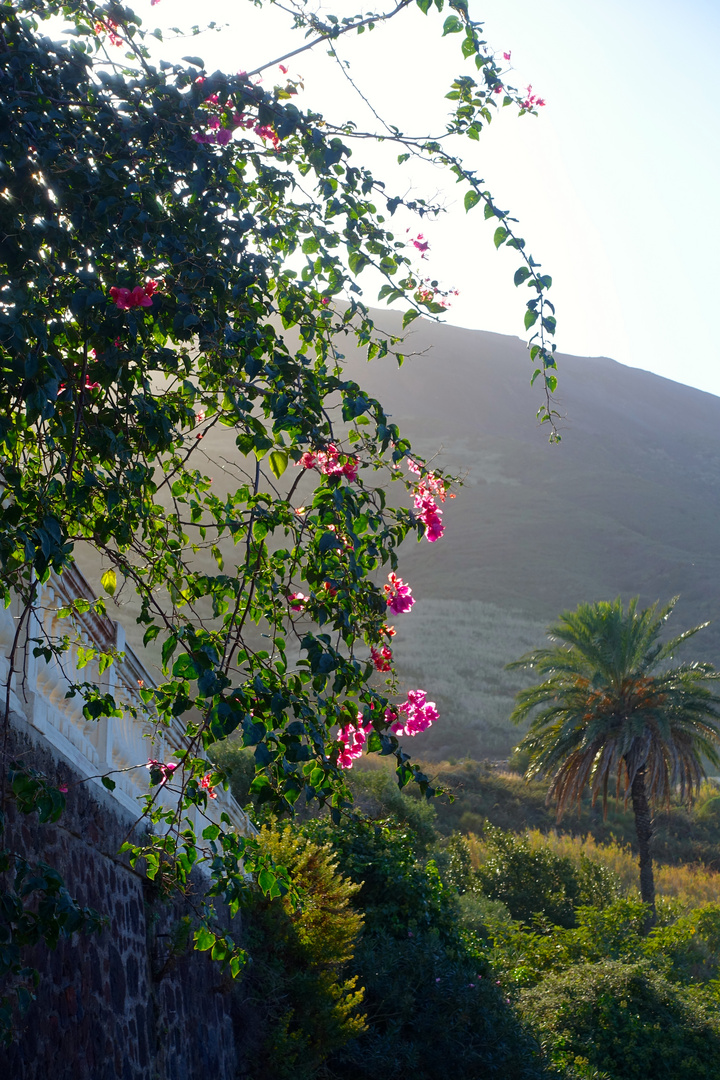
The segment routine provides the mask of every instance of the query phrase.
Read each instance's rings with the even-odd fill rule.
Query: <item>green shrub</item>
[[[577,1075],[591,1075],[593,1069],[613,1080],[717,1080],[720,1076],[720,1027],[715,1014],[651,968],[647,963],[627,964],[616,961],[578,964],[561,974],[546,977],[537,987],[520,994],[521,1013],[536,1027],[548,1058],[555,1068],[570,1068]]]
[[[329,845],[315,843],[290,826],[280,829],[263,828],[260,835],[261,846],[276,862],[289,870],[301,897],[301,907],[296,907],[289,897],[269,899],[257,890],[247,912],[247,946],[253,962],[240,987],[241,1008],[250,1013],[261,1043],[252,1052],[251,1080],[312,1080],[329,1054],[365,1029],[365,1019],[361,1009],[363,995],[356,976],[350,973],[350,964],[362,927],[362,915],[350,905],[358,887],[339,873],[336,859]]]
[[[314,823],[309,827],[312,837],[327,836],[336,848],[342,872],[362,885],[352,901],[364,912],[365,930],[354,957],[354,970],[364,988],[368,1030],[329,1058],[327,1074],[335,1080],[468,1080],[488,1077],[509,1080],[531,1080],[545,1076],[535,1041],[517,1017],[487,963],[482,949],[464,935],[460,922],[456,890],[445,887],[432,860],[424,864],[414,856],[410,831],[356,821],[336,829],[325,823]]]
[[[582,855],[578,865],[568,857],[555,854],[549,847],[532,846],[526,839],[488,825],[485,830],[487,857],[476,873],[477,887],[490,899],[501,901],[509,910],[513,918],[530,925],[540,916],[558,926],[571,927],[576,923],[575,908],[588,903],[605,904],[618,893],[611,871]]]
[[[212,761],[226,773],[230,784],[230,790],[239,804],[244,807],[250,802],[249,787],[255,775],[254,752],[252,748],[244,748],[240,741],[225,741],[225,742],[213,744],[209,752]]]
[[[437,934],[420,933],[404,939],[379,933],[365,936],[354,961],[365,989],[365,1002],[369,1023],[368,1031],[332,1056],[328,1064],[332,1080],[508,1080],[538,1080],[546,1075],[535,1040],[520,1021],[485,963],[467,948],[443,946]]]

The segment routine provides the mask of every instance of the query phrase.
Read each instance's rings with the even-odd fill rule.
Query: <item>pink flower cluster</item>
[[[424,731],[440,718],[434,702],[426,702],[427,695],[425,691],[419,690],[409,691],[407,700],[399,706],[386,709],[385,718],[390,725],[390,729],[395,736],[414,736]]]
[[[382,646],[379,649],[371,645],[371,656],[375,669],[381,672],[388,672],[392,670],[392,650],[387,646]]]
[[[91,381],[89,376],[86,374],[85,389],[88,390],[94,390],[100,388],[100,383]],[[66,385],[64,382],[59,384],[58,393],[62,392],[66,389]]]
[[[521,107],[524,109],[530,109],[534,107],[541,107],[545,105],[545,100],[536,96],[537,95],[532,94],[532,85],[528,85],[526,89],[526,98],[522,103]]]
[[[262,125],[252,118],[244,116],[241,107],[231,115],[230,127],[225,127],[218,116],[212,116],[208,122],[209,132],[195,132],[192,137],[199,144],[217,144],[225,147],[231,140],[234,129],[243,128],[251,130],[265,141],[270,141],[276,150],[280,144],[280,139],[277,133],[271,125]],[[217,94],[211,94],[204,100],[211,105],[219,105],[219,99]],[[200,76],[194,81],[201,85],[206,81],[204,76]],[[245,72],[237,72],[240,77],[246,76]],[[234,107],[231,102],[229,107]]]
[[[206,790],[209,798],[216,799],[217,797],[216,793],[215,793],[211,784],[211,774],[207,773],[199,782],[199,787]]]
[[[359,713],[357,723],[349,723],[338,731],[337,741],[341,744],[342,748],[338,756],[338,767],[347,769],[352,768],[353,761],[362,755],[363,748],[367,740],[368,735],[372,728],[370,721],[364,722],[362,717]]]
[[[429,242],[425,239],[423,234],[418,234],[417,237],[411,239],[412,244],[421,254],[421,259],[427,259],[428,257],[427,253],[429,249]]]
[[[425,278],[416,291],[416,299],[420,302],[428,303],[433,302],[438,303],[444,308],[448,308],[451,304],[450,296],[458,296],[460,292],[456,289],[441,290],[437,281]]]
[[[413,497],[416,514],[426,527],[425,535],[429,542],[434,542],[442,537],[444,530],[444,526],[442,522],[442,511],[438,508],[436,500],[445,501],[446,495],[445,488],[442,480],[433,473],[429,471],[413,489]]]
[[[161,786],[165,784],[168,780],[172,779],[174,771],[178,768],[177,762],[164,763],[154,759],[149,759],[147,763],[146,768],[160,771],[162,778],[160,782]]]
[[[358,469],[359,463],[357,459],[348,455],[342,455],[334,444],[330,444],[325,450],[307,452],[302,455],[299,464],[305,469],[318,468],[324,475],[333,475],[342,474],[351,482],[357,480]]]
[[[440,718],[434,702],[428,702],[426,692],[419,689],[409,691],[407,700],[398,706],[388,708],[385,713],[385,720],[393,734],[397,736],[414,736],[426,730]],[[352,762],[361,756],[369,734],[372,730],[371,720],[365,720],[359,712],[357,722],[349,723],[338,731],[337,740],[342,747],[338,757],[338,765],[342,768],[352,768]]]
[[[303,610],[309,598],[301,592],[293,592],[288,595],[288,600],[291,610],[298,612]]]
[[[152,297],[160,285],[157,281],[151,280],[143,286],[138,285],[132,290],[125,288],[112,287],[109,291],[110,298],[114,301],[117,307],[122,310],[129,310],[138,307],[152,307]]]
[[[415,601],[411,594],[412,590],[403,580],[394,573],[388,575],[388,583],[384,587],[388,608],[396,614],[408,613]]]
[[[116,47],[121,47],[123,44],[123,40],[117,33],[118,27],[118,23],[108,18],[103,21],[98,21],[94,26],[95,33],[99,35],[104,32],[108,34],[111,44]]]

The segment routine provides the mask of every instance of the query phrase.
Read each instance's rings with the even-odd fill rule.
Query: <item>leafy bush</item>
[[[243,747],[241,741],[227,741],[212,745],[211,752],[212,762],[224,771],[229,781],[232,794],[241,806],[247,806],[251,800],[250,787],[255,776],[255,766],[254,753],[252,749]]]
[[[555,1067],[568,1067],[586,1076],[596,1069],[611,1080],[717,1080],[720,1075],[720,1029],[716,1015],[644,963],[630,964],[607,960],[598,963],[577,965],[559,975],[549,976],[536,988],[523,992],[520,999],[522,1014],[539,1029],[544,1050]]]
[[[578,906],[595,903],[600,908],[618,895],[619,885],[609,870],[582,854],[577,864],[566,856],[557,855],[548,846],[532,846],[526,838],[488,826],[485,831],[487,858],[475,873],[476,886],[490,899],[501,901],[516,920],[529,924],[541,916],[558,926],[571,927],[576,923],[575,911]]]
[[[421,862],[413,852],[413,836],[407,828],[394,828],[388,823],[351,822],[336,830],[326,822],[314,822],[304,827],[316,840],[327,836],[336,850],[342,872],[361,885],[352,902],[362,911],[366,925],[352,965],[364,987],[368,1030],[330,1057],[327,1067],[333,1080],[439,1080],[475,1080],[480,1076],[517,1080],[544,1076],[536,1044],[515,1015],[486,961],[484,950],[462,932],[454,889],[446,888],[433,861]]]
[[[247,944],[254,963],[240,988],[241,1008],[254,1012],[254,1028],[262,1033],[262,1042],[253,1054],[252,1080],[311,1080],[328,1054],[361,1032],[366,1024],[361,1011],[363,989],[357,987],[357,977],[347,973],[362,926],[362,915],[349,903],[359,888],[338,872],[336,859],[329,845],[315,843],[288,825],[282,830],[264,828],[260,834],[260,848],[289,870],[301,897],[301,907],[295,906],[289,895],[271,899],[257,891],[249,906]]]

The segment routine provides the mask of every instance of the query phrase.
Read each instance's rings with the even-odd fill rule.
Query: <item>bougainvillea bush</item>
[[[143,706],[158,726],[181,723],[189,749],[176,761],[149,761],[148,845],[130,850],[152,876],[182,887],[201,854],[185,811],[206,804],[223,775],[209,771],[205,751],[234,732],[255,752],[254,796],[282,812],[301,800],[320,800],[339,816],[348,802],[342,774],[362,752],[396,755],[399,783],[414,779],[429,793],[426,777],[411,765],[403,743],[438,719],[430,686],[395,695],[391,646],[396,624],[412,616],[412,587],[398,574],[398,547],[409,534],[432,544],[441,540],[450,480],[418,459],[384,410],[344,373],[340,348],[348,333],[374,358],[402,361],[402,342],[377,331],[357,280],[383,280],[377,300],[403,305],[404,323],[443,312],[443,289],[421,277],[420,262],[428,253],[423,234],[393,234],[393,213],[432,214],[430,203],[395,194],[361,165],[362,133],[345,120],[303,111],[301,89],[277,58],[249,73],[211,72],[197,55],[174,64],[155,60],[163,34],[146,31],[129,7],[90,0],[4,0],[0,5],[0,359],[0,565],[4,595],[21,597],[22,611],[10,669],[20,666],[21,630],[49,573],[62,574],[85,544],[103,557],[103,592],[136,591],[144,640],[162,660],[160,684],[142,689]],[[443,0],[403,0],[387,12],[340,19],[296,11],[302,49],[330,44],[395,17],[424,20],[430,32],[456,36],[463,71],[449,88],[447,128],[442,140],[393,134],[400,156],[418,155],[450,171],[469,211],[481,206],[494,228],[494,242],[517,250],[516,286],[526,286],[532,376],[541,391],[540,417],[553,432],[554,326],[548,276],[541,275],[510,219],[459,155],[463,140],[470,149],[497,112],[533,113],[543,102],[507,85],[506,59],[493,55],[461,0],[442,13]],[[204,831],[213,894],[235,906],[245,885],[241,859],[271,893],[283,884],[227,822]],[[220,495],[198,461],[201,442],[214,428],[231,428],[237,450],[236,489]],[[71,673],[88,721],[119,714],[120,704],[81,673]],[[63,654],[89,601],[79,597],[64,610],[66,636],[34,643],[45,657]],[[237,972],[243,960],[237,946],[204,926],[196,941]],[[177,810],[161,811],[152,797],[160,784],[177,792]],[[197,553],[214,559],[215,571],[198,570]],[[288,642],[300,651],[299,663],[288,663]],[[100,671],[117,657],[95,655]]]

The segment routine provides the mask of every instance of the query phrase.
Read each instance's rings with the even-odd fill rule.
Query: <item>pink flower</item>
[[[212,789],[211,780],[211,774],[207,773],[199,782],[199,788],[207,790],[208,798],[214,799],[218,797]]]
[[[430,727],[439,717],[435,703],[426,701],[426,691],[419,690],[409,691],[407,700],[401,705],[386,709],[385,720],[390,726],[392,733],[398,736],[404,735],[415,736]]]
[[[117,35],[118,23],[108,18],[104,21],[99,21],[93,26],[97,35],[104,31],[108,34],[111,44],[116,47],[123,46],[123,39]]]
[[[283,74],[287,74],[288,72],[288,68],[282,64],[279,64],[279,68]]]
[[[351,482],[357,480],[357,476],[359,464],[358,459],[348,455],[341,455],[337,447],[332,443],[324,450],[306,452],[302,455],[298,464],[306,469],[317,467],[325,475],[343,475]]]
[[[429,242],[425,240],[423,234],[418,234],[418,236],[411,241],[415,248],[421,252],[421,256],[423,259],[427,258],[427,252],[429,248]]]
[[[66,794],[68,791],[68,786],[66,785],[59,785],[57,790],[61,793]]]
[[[494,93],[498,94],[502,93],[504,88],[502,84],[497,84],[494,89]]]
[[[406,460],[406,464],[409,471],[420,476],[421,472],[421,466],[413,459],[408,456]]]
[[[370,721],[364,724],[362,715],[358,714],[357,723],[349,723],[338,731],[337,739],[342,748],[338,756],[338,767],[351,769],[353,761],[361,756],[363,748],[367,740],[367,736],[372,728]]]
[[[521,104],[521,109],[530,109],[536,106],[541,107],[545,105],[545,100],[536,96],[537,95],[532,94],[532,86],[530,83],[526,89],[526,99]]]
[[[257,124],[254,128],[255,133],[264,140],[268,140],[272,142],[273,146],[277,148],[280,141],[279,137],[273,128],[269,125],[263,125]]]
[[[508,63],[511,59],[511,52],[505,52],[503,53],[503,57]]]
[[[195,418],[197,423],[202,423],[205,419],[205,412],[203,411],[199,411],[198,413],[197,411]]]
[[[222,146],[226,146],[231,140],[232,136],[232,131],[227,128],[221,128],[217,133],[217,143]]]
[[[117,307],[124,310],[130,308],[130,302],[131,292],[129,289],[125,288],[112,287],[109,292],[110,297],[115,301]]]
[[[416,514],[426,527],[425,535],[429,542],[436,542],[443,534],[442,512],[438,509],[436,500],[445,501],[446,493],[443,481],[432,472],[426,475],[414,488],[413,495]]]
[[[294,592],[289,594],[287,599],[291,610],[298,612],[303,610],[309,598],[301,592]]]
[[[153,302],[151,298],[158,288],[159,282],[150,280],[144,286],[138,285],[132,290],[125,288],[111,287],[109,291],[110,298],[115,301],[116,306],[122,310],[129,310],[136,307],[151,307]]]
[[[383,672],[388,672],[392,670],[392,650],[387,646],[382,646],[379,650],[373,646],[370,650],[373,663],[376,670]]]
[[[390,573],[388,576],[389,583],[384,586],[388,608],[396,614],[400,614],[408,612],[412,607],[415,601],[411,594],[412,592],[411,588],[407,585],[394,573]]]
[[[145,767],[152,771],[159,771],[161,775],[160,786],[164,785],[167,781],[172,778],[174,772],[178,767],[177,763],[170,762],[166,764],[155,759],[149,759]]]

